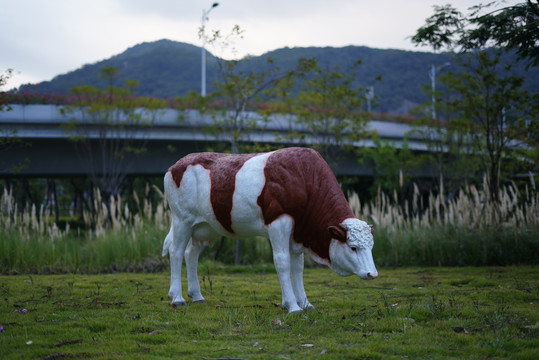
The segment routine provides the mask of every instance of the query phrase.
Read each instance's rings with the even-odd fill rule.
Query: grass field
[[[272,266],[226,268],[212,263],[203,263],[199,268],[201,287],[208,304],[192,304],[179,308],[170,307],[167,296],[169,273],[140,274],[124,273],[101,275],[28,275],[0,277],[0,354],[3,359],[58,359],[65,358],[130,359],[140,356],[146,359],[208,359],[231,358],[260,359],[292,359],[311,358],[334,359],[361,358],[384,359],[422,358],[435,359],[539,359],[539,268],[531,266],[495,268],[413,268],[379,269],[380,278],[369,282],[353,277],[343,278],[324,268],[310,268],[305,271],[306,292],[318,312],[289,315],[280,308],[280,287]]]

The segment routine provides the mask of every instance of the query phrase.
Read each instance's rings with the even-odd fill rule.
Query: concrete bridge
[[[0,112],[0,136],[2,137],[15,131],[16,137],[22,141],[5,149],[0,148],[0,177],[57,177],[86,175],[88,164],[77,150],[66,128],[71,119],[80,122],[83,117],[82,113],[63,115],[61,106],[47,105],[11,105],[11,111]],[[217,144],[227,141],[226,137],[217,137],[203,130],[214,123],[211,115],[203,114],[193,110],[180,111],[171,109],[163,109],[155,118],[151,127],[135,129],[131,134],[135,139],[137,144],[146,148],[145,152],[137,155],[136,161],[127,169],[128,174],[150,176],[163,175],[170,165],[186,154],[193,152],[206,151],[209,147],[216,148]],[[319,140],[303,126],[294,123],[292,116],[274,115],[265,120],[258,113],[249,113],[245,115],[258,120],[257,127],[249,132],[242,142],[266,143],[279,146],[291,145],[308,146]],[[375,130],[381,139],[391,142],[396,147],[402,146],[404,136],[410,129],[409,125],[372,120],[368,125],[369,130]],[[359,164],[356,158],[348,155],[332,165],[337,175],[371,175],[371,171],[367,166]],[[416,151],[427,151],[427,145],[417,137],[411,137],[408,142],[409,148]],[[354,142],[354,146],[374,147],[374,142],[367,138]],[[283,139],[291,128],[301,136],[296,139]],[[98,139],[98,129],[93,129],[88,137]],[[14,174],[13,169],[18,167],[19,171]],[[94,164],[98,170],[100,164]]]

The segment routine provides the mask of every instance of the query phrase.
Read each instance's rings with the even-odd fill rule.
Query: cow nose
[[[377,272],[373,272],[371,273],[367,273],[367,278],[371,279],[375,279],[378,275],[378,273]]]

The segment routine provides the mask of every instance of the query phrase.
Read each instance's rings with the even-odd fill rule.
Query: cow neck
[[[265,224],[269,224],[285,213],[289,215],[294,219],[294,228],[293,237],[295,242],[308,249],[320,258],[330,263],[329,248],[331,241],[331,236],[327,228],[331,225],[337,226],[346,219],[354,216],[332,171],[320,155],[314,150],[303,148],[290,148],[277,151],[268,158],[264,172],[266,183],[258,199],[258,203],[262,210]]]

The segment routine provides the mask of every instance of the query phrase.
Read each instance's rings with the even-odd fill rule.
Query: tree
[[[507,65],[500,71],[501,65],[500,60],[503,49],[488,49],[482,48],[492,41],[497,44],[513,47],[520,43],[519,51],[530,61],[529,66],[536,64],[533,49],[527,48],[528,44],[524,39],[537,43],[536,34],[527,33],[530,28],[537,25],[526,23],[504,28],[504,43],[497,33],[490,35],[479,28],[494,21],[494,16],[506,16],[508,11],[529,11],[532,17],[534,5],[530,2],[496,11],[486,15],[477,15],[484,6],[478,5],[469,16],[465,17],[449,5],[442,7],[435,7],[436,14],[427,20],[427,25],[419,29],[412,39],[416,44],[429,44],[435,49],[445,46],[451,49],[459,49],[466,52],[462,57],[462,71],[449,73],[441,79],[448,89],[456,95],[446,103],[455,120],[448,121],[447,128],[443,132],[448,143],[457,139],[462,142],[456,150],[464,148],[470,155],[468,159],[476,158],[487,176],[489,194],[492,200],[498,201],[501,178],[533,169],[537,160],[537,136],[538,94],[530,95],[527,90],[522,90],[523,79],[511,73],[511,64]],[[445,149],[451,155],[451,148]]]
[[[519,59],[528,61],[528,66],[539,66],[539,1],[528,0],[525,2],[492,10],[493,7],[498,7],[504,3],[500,1],[494,1],[485,5],[481,4],[470,8],[468,14],[464,15],[450,5],[440,6],[434,6],[435,14],[426,20],[426,25],[418,29],[412,40],[416,45],[430,45],[436,50],[445,48],[449,50],[468,51],[481,48],[492,47],[504,48],[508,50],[515,50]]]
[[[286,85],[291,87],[291,81],[296,77],[301,77],[304,71],[303,67],[307,65],[304,61],[300,61],[297,67],[291,70],[283,71],[276,65],[273,58],[267,57],[263,66],[258,66],[258,71],[254,70],[250,63],[250,57],[241,59],[225,60],[221,58],[217,58],[219,80],[214,86],[217,90],[210,95],[215,99],[221,100],[224,104],[224,109],[212,112],[213,125],[209,131],[219,139],[228,142],[230,146],[228,150],[235,154],[242,152],[240,142],[248,140],[248,134],[259,126],[260,117],[253,117],[249,107],[254,103],[265,101],[274,96],[275,88],[281,88]],[[229,34],[223,37],[219,31],[214,31],[212,37],[205,40],[211,45],[218,46],[223,49],[229,47],[234,38],[241,38],[243,32],[237,24]]]
[[[137,83],[133,81],[127,81],[124,87],[118,87],[113,84],[119,72],[117,68],[111,67],[102,69],[101,75],[108,85],[104,91],[91,86],[80,86],[70,89],[71,94],[75,97],[74,103],[63,108],[63,115],[72,117],[65,128],[70,135],[70,139],[76,143],[81,159],[85,162],[88,175],[93,184],[100,190],[102,197],[106,201],[112,196],[116,196],[120,194],[127,171],[136,159],[136,155],[145,151],[146,131],[153,123],[160,110],[165,106],[165,102],[159,99],[133,96]]]
[[[217,57],[219,82],[215,84],[216,91],[211,96],[224,102],[225,105],[223,109],[212,112],[213,125],[206,129],[218,139],[226,142],[231,146],[227,150],[234,154],[241,153],[243,149],[249,148],[252,152],[252,147],[245,146],[249,133],[259,126],[260,117],[255,116],[249,111],[249,106],[254,102],[265,100],[272,96],[272,88],[281,87],[283,83],[289,85],[291,80],[296,76],[300,76],[302,61],[296,69],[283,72],[276,65],[271,57],[267,57],[263,71],[253,71],[250,66],[250,58],[236,59],[227,61]],[[211,38],[204,40],[211,45],[219,46],[222,50],[228,48],[235,39],[242,38],[243,32],[237,24],[228,35],[224,36],[218,31],[214,31]],[[235,264],[239,266],[241,258],[241,240],[237,239],[236,244]],[[202,27],[199,34],[202,37],[206,36]],[[205,105],[205,101],[202,98],[200,104]]]
[[[500,65],[500,56],[487,51],[480,51],[477,57],[469,58],[465,65],[465,71],[457,75],[448,86],[455,90],[460,96],[451,103],[464,127],[461,126],[468,136],[470,149],[481,158],[480,164],[487,177],[490,194],[493,200],[498,201],[500,182],[504,176],[516,175],[520,172],[533,169],[531,165],[532,158],[523,156],[528,148],[537,146],[537,134],[533,135],[532,123],[536,123],[538,119],[533,99],[527,91],[522,89],[523,78],[515,76],[510,73],[510,66],[506,66],[507,74],[501,77],[497,69]]]
[[[432,96],[433,100],[419,106],[414,109],[419,118],[412,123],[413,129],[408,134],[421,136],[428,150],[416,157],[419,165],[427,168],[434,169],[432,175],[439,178],[450,197],[457,195],[461,188],[468,182],[476,180],[481,174],[480,164],[471,146],[472,140],[469,134],[468,120],[459,116],[461,104],[459,100],[460,96],[453,86],[458,79],[452,70],[447,70],[439,76],[440,86],[434,92],[431,85],[425,87],[425,92]],[[456,69],[455,64],[447,69]]]
[[[358,149],[358,154],[361,162],[368,164],[372,168],[373,183],[369,190],[372,195],[376,194],[380,190],[386,193],[391,193],[397,189],[406,187],[411,176],[410,172],[416,168],[417,164],[415,164],[414,157],[408,146],[408,141],[405,137],[401,148],[396,147],[388,141],[381,140],[376,134],[373,138],[374,147],[366,147]]]
[[[13,74],[13,69],[8,69],[4,72],[0,74],[0,89],[6,84]],[[4,93],[0,91],[0,111],[9,110],[8,108],[8,104],[5,103],[3,97]]]
[[[366,125],[370,118],[360,110],[366,101],[366,89],[355,84],[357,79],[356,71],[362,61],[357,60],[349,68],[344,70],[337,66],[333,68],[321,67],[316,61],[311,65],[312,71],[302,85],[299,93],[294,111],[298,118],[298,124],[303,125],[310,139],[309,145],[317,149],[330,165],[334,165],[340,155],[345,150],[354,142],[366,136]]]

